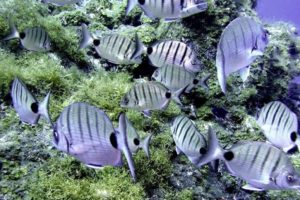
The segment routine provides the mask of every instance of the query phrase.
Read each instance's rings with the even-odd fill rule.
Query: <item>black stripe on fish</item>
[[[264,122],[265,124],[269,116],[269,113],[273,106],[274,102],[272,102],[268,108],[267,112],[266,113]]]
[[[176,46],[175,54],[174,54],[172,63],[175,64],[175,63],[177,56],[180,46],[180,43],[177,43],[177,48]]]
[[[238,22],[242,35],[244,47],[246,50],[247,44],[245,37],[245,31],[242,25],[242,24],[239,23],[241,22]]]
[[[188,146],[190,146],[191,142],[193,139],[195,135],[195,131],[194,130],[190,137],[190,139],[188,143]],[[186,131],[186,133],[190,133],[189,132],[192,126],[190,125]]]
[[[164,13],[165,0],[161,0],[161,12]]]
[[[238,55],[238,46],[237,37],[235,31],[235,29],[232,30],[234,41],[236,55]]]
[[[183,129],[188,122],[188,121],[185,117],[185,122],[184,120],[183,124],[181,124],[179,132],[180,133],[179,137],[182,133],[183,131]]]
[[[278,102],[277,107],[274,114],[273,115],[272,121],[271,125],[273,125],[276,117],[277,117],[277,114],[281,106],[280,102],[279,104]]]
[[[283,130],[286,130],[286,127],[288,122],[290,118],[290,115],[288,113],[286,120],[284,124],[284,126]]]
[[[170,44],[166,55],[164,59],[164,63],[166,63],[167,60],[173,45],[173,41],[171,41],[171,44]]]
[[[98,113],[95,111],[94,110],[95,118],[96,124],[95,122],[96,128],[96,132],[99,140],[101,138],[99,130],[99,120]]]
[[[76,115],[78,119],[78,122],[79,130],[81,138],[81,142],[84,142],[84,139],[83,134],[84,134],[82,126],[81,115],[81,105],[79,105],[78,108]]]
[[[72,135],[70,125],[71,127],[70,122],[70,116],[71,118],[70,114],[71,106],[69,106],[67,110],[67,114],[66,118],[67,122],[67,126],[68,134],[69,134],[71,139],[72,139]]]
[[[277,153],[278,157],[277,155],[276,161],[274,165],[271,170],[271,173],[274,173],[276,171],[281,160],[281,156],[282,157],[280,153]]]
[[[115,49],[115,46],[117,42],[119,37],[117,35],[113,37],[115,37],[115,38],[113,42],[113,44],[111,50]]]
[[[256,147],[256,150],[254,154],[253,153],[254,157],[253,155],[251,162],[250,163],[251,167],[250,165],[250,171],[254,166],[255,164],[256,166],[256,161],[259,156],[258,155],[260,154],[261,148],[262,145],[260,143],[257,149]]]
[[[179,127],[181,123],[184,118],[185,117],[181,117],[179,120],[179,121],[176,125],[176,126],[174,130],[175,135],[177,135],[178,131],[177,133],[178,127]],[[178,120],[179,119],[175,120],[178,121]]]
[[[160,44],[157,46],[157,50],[159,50],[158,46],[159,47],[161,44],[162,46],[160,49],[160,54],[158,60],[160,60],[164,51],[165,46],[166,42],[162,42],[164,43]]]
[[[263,172],[266,165],[270,156],[272,148],[271,150],[271,147],[269,147],[266,155],[264,160],[263,161],[260,171],[261,172]]]
[[[174,0],[171,0],[171,13],[174,14],[175,9]]]
[[[90,124],[90,119],[89,115],[88,106],[86,103],[84,107],[85,107],[86,120],[86,124],[88,131],[91,141],[93,141],[93,137]],[[97,120],[96,123],[98,123]]]
[[[180,63],[181,66],[183,62],[187,53],[188,49],[187,45],[185,45],[184,53],[183,53]]]

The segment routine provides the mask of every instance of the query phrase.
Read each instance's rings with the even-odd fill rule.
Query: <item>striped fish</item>
[[[225,29],[222,34],[218,45],[217,52],[216,61],[218,80],[220,85],[223,92],[226,93],[226,80],[228,76],[232,73],[239,71],[241,77],[245,82],[250,72],[250,65],[257,57],[262,55],[268,42],[267,33],[262,26],[256,22],[252,19],[247,17],[239,17],[231,22]]]
[[[83,37],[80,43],[80,49],[84,48],[88,46],[94,46],[98,54],[103,58],[114,64],[140,64],[142,60],[141,59],[141,55],[144,49],[144,46],[136,34],[134,42],[130,38],[117,34],[106,35],[99,39],[93,38],[87,29],[87,26],[84,24],[82,24],[82,31]]]
[[[128,145],[131,152],[132,153],[136,153],[140,147],[141,148],[144,150],[144,151],[147,157],[150,158],[149,146],[152,136],[153,135],[148,135],[147,137],[142,140],[141,139],[137,132],[130,121],[125,114],[126,125],[127,129],[126,129],[128,137]]]
[[[198,78],[197,79],[195,74],[184,69],[184,68],[172,66],[166,66],[159,68],[153,73],[152,78],[152,79],[161,83],[171,90],[173,92],[178,90],[188,85],[188,86],[185,91],[185,92],[189,93],[195,86],[201,86],[207,89],[208,89],[207,83],[206,83],[209,77],[210,76],[206,76],[204,79],[200,80]]]
[[[176,146],[176,151],[179,155],[182,151],[194,165],[198,163],[200,158],[207,152],[207,145],[206,140],[202,134],[198,131],[196,126],[195,125],[190,119],[185,116],[179,116],[174,119],[172,124],[171,126],[171,130]]]
[[[172,40],[168,40],[166,41],[161,41],[157,43],[152,46],[147,48],[147,51],[148,57],[152,65],[157,67],[170,66],[182,67],[191,72],[199,72],[201,69],[201,64],[200,60],[198,60],[194,51],[186,44],[182,42]]]
[[[55,6],[63,6],[71,4],[79,3],[83,0],[43,0],[40,2],[47,4],[51,4]]]
[[[122,160],[121,151],[124,153],[130,168],[131,174],[134,180],[136,179],[134,165],[130,151],[128,147],[125,117],[122,113],[119,118],[119,128],[116,130],[107,115],[101,110],[93,106],[86,103],[73,103],[65,108],[60,115],[54,127],[54,131],[53,136],[54,136],[53,143],[57,149],[73,156],[89,167],[98,168],[109,165],[116,166],[122,166]]]
[[[139,5],[143,10],[147,16],[153,19],[163,19],[166,21],[174,21],[202,12],[206,10],[208,6],[206,0],[167,0],[169,1],[161,0],[127,0],[126,16],[127,15],[128,15],[133,8],[137,5]]]
[[[50,91],[44,99],[40,104],[37,100],[30,92],[27,88],[25,84],[19,79],[15,78],[12,85],[11,90],[11,96],[13,101],[13,105],[20,118],[21,121],[27,123],[34,125],[37,124],[41,115],[45,117],[52,126],[52,123],[50,117],[48,113],[49,102],[50,96]]]
[[[46,52],[51,50],[51,40],[48,34],[43,28],[39,27],[30,28],[26,28],[24,32],[19,32],[14,24],[10,18],[10,25],[11,33],[3,40],[20,39],[21,44],[24,48],[31,51],[42,52]]]
[[[208,146],[209,146],[207,154],[204,155],[202,160],[197,164],[200,166],[217,158],[223,160],[231,174],[241,178],[247,182],[247,184],[243,186],[243,189],[255,191],[272,190],[300,189],[300,176],[294,168],[288,157],[284,152],[270,144],[262,142],[246,142],[235,144],[229,150],[224,150],[220,147],[215,133],[210,128],[209,133]]]
[[[282,149],[287,152],[297,146],[299,147],[300,141],[300,137],[299,139],[297,134],[298,128],[298,120],[296,114],[291,111],[286,105],[278,101],[273,101],[264,106],[261,110],[258,117],[257,122],[259,126],[260,126],[269,142],[270,142],[277,147]]]
[[[162,110],[166,109],[171,100],[172,99],[178,103],[180,106],[181,104],[181,100],[180,102],[179,96],[185,89],[186,87],[182,88],[174,93],[171,93],[168,88],[165,87],[165,86],[158,82],[150,81],[146,81],[148,82],[143,82],[135,84],[125,95],[122,99],[120,105],[121,103],[121,107],[126,108],[131,108],[136,110],[141,111],[147,116],[150,116],[150,111],[153,110]]]

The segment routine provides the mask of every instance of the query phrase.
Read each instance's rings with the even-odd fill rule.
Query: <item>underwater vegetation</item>
[[[42,2],[37,0],[9,0],[0,2],[0,195],[0,199],[300,199],[298,190],[274,190],[258,192],[249,192],[242,189],[246,182],[230,174],[222,161],[217,172],[212,171],[209,166],[198,167],[190,161],[190,157],[176,154],[176,145],[172,136],[171,126],[174,118],[184,114],[193,120],[195,129],[207,140],[209,126],[216,132],[221,148],[230,149],[230,145],[243,141],[265,142],[264,129],[255,119],[257,112],[269,103],[279,101],[283,103],[299,118],[299,109],[295,103],[288,98],[289,81],[300,74],[300,40],[297,36],[293,25],[283,22],[268,23],[263,26],[268,34],[268,43],[263,54],[253,61],[246,82],[234,73],[226,78],[226,95],[222,92],[218,79],[216,61],[218,46],[222,34],[226,26],[236,18],[248,16],[256,21],[260,21],[253,7],[256,1],[250,0],[237,1],[225,0],[210,0],[197,12],[190,16],[180,15],[181,21],[176,21],[178,16],[157,15],[155,8],[132,4],[129,12],[127,1],[111,0],[84,0],[80,3],[61,6],[51,4],[51,0]],[[43,116],[35,126],[20,123],[20,118],[12,105],[13,100],[10,93],[12,84],[16,77],[23,81],[29,91],[34,95],[38,102],[42,102],[48,93],[51,93],[48,110],[51,119],[55,123],[65,108],[76,102],[84,102],[103,110],[111,121],[114,127],[118,127],[119,113],[124,112],[141,138],[153,135],[150,144],[150,158],[141,150],[132,155],[137,179],[134,183],[130,175],[130,170],[125,158],[123,167],[106,166],[102,169],[89,168],[75,158],[56,149],[53,144],[53,128]],[[156,61],[154,48],[159,42],[166,43],[170,40],[179,41],[191,48],[196,57],[192,59],[202,70],[195,76],[199,81],[210,75],[206,82],[209,88],[195,86],[190,92],[179,96],[183,106],[179,106],[177,101],[168,100],[168,105],[161,110],[152,110],[150,118],[140,113],[146,109],[128,109],[120,106],[121,99],[137,84],[143,84],[142,78],[151,79],[153,72],[160,68],[154,67]],[[104,37],[110,33],[118,33],[131,39],[134,49],[138,39],[143,47],[144,53],[133,54],[128,58],[139,57],[140,62],[131,64],[126,63],[111,64],[110,57],[98,59],[102,52],[93,40],[93,45],[84,49],[78,49],[82,36],[82,24],[86,24],[93,38]],[[9,19],[11,18],[20,34],[29,28],[41,27],[49,36],[51,43],[49,52],[28,51],[22,38],[7,41],[2,40],[11,33]],[[300,161],[299,152],[287,155],[296,170],[300,171]],[[115,37],[116,41],[124,37]]]

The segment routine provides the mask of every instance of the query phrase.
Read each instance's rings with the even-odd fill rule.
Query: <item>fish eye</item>
[[[292,132],[290,136],[291,141],[295,142],[297,138],[297,133],[296,132]]]
[[[38,113],[38,104],[39,103],[35,102],[31,104],[31,109],[33,113]]]
[[[20,38],[23,39],[26,37],[26,34],[23,32],[20,33]]]
[[[289,182],[293,182],[294,181],[294,177],[291,175],[287,175],[287,181]]]
[[[93,41],[93,43],[95,46],[99,46],[100,44],[100,40],[96,39]]]
[[[138,0],[138,2],[140,5],[144,5],[145,4],[145,0]]]
[[[193,82],[194,85],[196,85],[200,82],[199,81],[198,79],[194,79]]]

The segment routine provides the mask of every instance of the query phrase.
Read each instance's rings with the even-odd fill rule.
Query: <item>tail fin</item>
[[[151,134],[149,135],[142,141],[141,145],[140,145],[142,149],[143,149],[145,153],[149,160],[150,158],[150,156],[149,145],[153,135]]]
[[[202,79],[201,79],[200,83],[199,83],[201,87],[203,87],[207,92],[209,89],[207,82],[209,79],[211,75],[210,74],[206,76]]]
[[[126,15],[128,15],[132,9],[136,6],[137,2],[137,0],[127,0],[126,13]]]
[[[181,106],[182,104],[180,98],[179,98],[182,93],[189,87],[189,83],[188,85],[174,92],[176,93],[172,94],[172,98],[175,102]]]
[[[212,129],[213,128],[209,127],[208,134],[208,150],[206,154],[200,159],[197,165],[199,167],[201,167],[203,165],[216,160],[217,159],[222,159],[223,150],[219,145],[219,143],[216,134]]]
[[[81,49],[85,48],[93,43],[93,39],[90,33],[87,28],[87,25],[85,24],[83,24],[81,25],[82,29],[82,38],[80,42],[79,49]]]
[[[9,22],[10,30],[10,34],[6,37],[2,40],[7,40],[16,39],[20,37],[19,34],[19,33],[12,19],[10,17]]]
[[[44,99],[39,105],[39,114],[44,116],[48,121],[53,128],[53,125],[50,117],[48,111],[49,107],[50,93],[49,91],[48,93]]]
[[[118,131],[119,133],[117,138],[118,142],[118,147],[124,154],[126,158],[130,169],[131,175],[134,181],[136,181],[135,168],[131,152],[129,148],[127,138],[126,123],[125,114],[123,113],[122,112],[119,116],[119,124]]]
[[[135,34],[135,40],[136,46],[135,51],[132,56],[131,59],[135,59],[139,57],[143,52],[145,48],[144,44],[142,43],[137,34]]]

